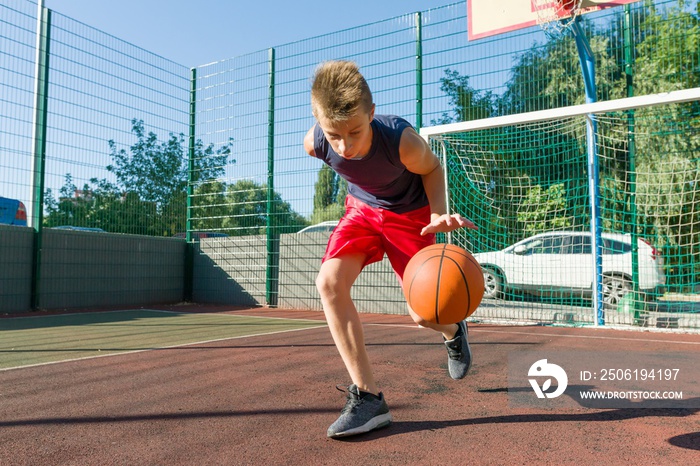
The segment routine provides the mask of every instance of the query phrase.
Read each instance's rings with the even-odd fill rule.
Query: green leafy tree
[[[322,209],[335,202],[338,189],[337,183],[336,181],[337,175],[328,165],[323,164],[318,174],[317,182],[315,183],[314,204],[314,210],[318,209]]]
[[[445,69],[445,75],[440,80],[440,89],[448,96],[451,108],[451,112],[443,112],[439,119],[430,121],[432,125],[446,124],[454,122],[474,120],[494,116],[497,114],[497,100],[491,91],[482,92],[473,88],[469,83],[469,76],[461,75],[457,70]]]
[[[191,217],[193,222],[192,229],[196,231],[206,231],[215,230],[222,231],[224,228],[224,220],[231,215],[231,209],[226,198],[227,184],[220,181],[213,180],[206,182],[202,182],[194,191],[193,205]],[[179,231],[185,231],[184,228]]]
[[[518,56],[515,66],[511,70],[511,77],[507,85],[507,89],[501,100],[501,111],[504,115],[569,106],[585,103],[584,83],[576,43],[570,35],[565,34],[544,44],[536,43],[528,50]],[[596,73],[596,87],[598,100],[604,100],[610,97],[612,88],[624,89],[624,81],[619,80],[618,64],[609,47],[609,39],[604,35],[598,35],[585,21],[583,26],[595,59]]]
[[[50,227],[65,225],[84,227],[101,228],[108,232],[150,235],[162,235],[165,228],[163,222],[163,216],[158,214],[154,203],[142,201],[137,194],[128,192],[121,194],[111,185],[103,180],[90,184],[85,184],[82,190],[78,190],[72,182],[71,174],[67,174],[64,186],[59,191],[60,196],[56,199],[50,189],[46,192],[45,200],[46,214],[43,225]]]
[[[184,134],[171,134],[168,140],[160,141],[155,133],[145,131],[143,120],[133,119],[132,131],[137,141],[127,149],[120,149],[113,139],[107,142],[113,162],[106,170],[114,175],[116,182],[94,178],[79,191],[68,174],[58,200],[49,189],[46,194],[46,212],[45,225],[52,226],[67,224],[75,226],[98,227],[114,232],[168,236],[185,229],[188,175],[187,155]],[[201,140],[197,140],[194,149],[194,169],[192,175],[193,182],[199,186],[204,180],[218,179],[223,175],[227,165],[236,162],[228,159],[231,153],[231,140],[217,149],[211,144],[205,147]],[[195,198],[194,203],[200,202],[202,198]]]
[[[687,11],[685,1],[678,1],[678,3],[662,13],[658,11],[653,3],[646,3],[646,14],[640,28],[644,33],[644,40],[639,43],[636,52],[634,75],[635,94],[639,95],[650,94],[700,86],[700,67],[698,63],[698,50],[700,50],[700,16]]]
[[[700,209],[696,206],[700,195],[700,180],[698,158],[700,151],[700,104],[695,102],[635,110],[635,132],[639,134],[635,141],[635,153],[637,177],[636,197],[639,229],[641,235],[654,240],[656,246],[664,251],[668,279],[667,284],[671,289],[682,289],[700,282],[700,263],[697,259],[697,245],[700,241]],[[640,27],[645,33],[644,40],[637,45],[634,80],[636,94],[659,93],[700,86],[700,67],[697,62],[700,47],[700,6],[696,1],[696,12],[691,12],[684,0],[660,12],[653,3],[645,3],[646,16]]]
[[[64,185],[59,189],[59,197],[55,198],[51,189],[47,190],[45,196],[45,206],[47,214],[44,220],[44,225],[50,227],[65,225],[74,225],[83,221],[90,210],[90,200],[85,197],[75,195],[78,190],[73,181],[72,175],[69,172],[65,177]],[[84,193],[90,188],[86,185],[83,190]]]
[[[229,186],[226,194],[227,216],[222,219],[222,227],[228,234],[235,236],[256,235],[265,233],[268,222],[268,195],[267,184],[258,184],[250,180],[241,180]],[[290,205],[282,199],[280,193],[274,192],[272,202],[272,209],[270,221],[270,225],[278,233],[291,233],[297,231],[307,224],[303,217],[292,210]]]
[[[160,141],[154,132],[145,132],[143,121],[135,119],[132,122],[132,132],[136,137],[136,141],[129,150],[117,149],[117,145],[113,140],[109,140],[110,154],[114,163],[105,168],[116,176],[118,186],[125,191],[137,193],[142,200],[155,203],[159,209],[164,208],[176,198],[177,193],[186,192],[189,175],[187,162],[185,138],[183,134],[171,134],[167,141]],[[192,175],[192,180],[195,184],[202,180],[216,179],[224,174],[226,165],[236,160],[227,160],[231,152],[231,141],[215,151],[213,144],[205,147],[199,139],[195,144],[195,165]]]
[[[519,206],[518,221],[523,225],[522,229],[528,236],[546,231],[557,230],[570,227],[571,222],[567,214],[567,201],[564,184],[556,184],[550,186],[544,191],[540,185],[532,187],[523,203]]]
[[[341,218],[345,211],[344,202],[347,192],[347,182],[333,171],[328,165],[324,164],[319,171],[317,180],[314,191],[314,209],[312,214],[311,223],[317,223],[330,220],[336,220]]]

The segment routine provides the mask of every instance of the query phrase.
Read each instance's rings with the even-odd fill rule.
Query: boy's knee
[[[416,324],[424,327],[428,327],[430,323],[424,319],[414,313],[410,313],[413,320]]]
[[[413,311],[409,305],[407,305],[407,308],[410,316],[415,323],[423,327],[426,327],[431,328],[432,324]]]
[[[315,281],[316,287],[322,297],[332,298],[338,296],[345,297],[349,292],[358,275],[362,268],[361,265],[364,258],[360,255],[356,256],[343,257],[343,261],[335,260],[332,262],[324,262],[320,269]]]
[[[317,276],[315,281],[316,287],[319,293],[323,296],[327,295],[333,292],[337,285],[330,274],[326,273],[322,270]]]

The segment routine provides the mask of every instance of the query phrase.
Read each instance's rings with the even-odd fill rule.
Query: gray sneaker
[[[392,422],[392,418],[382,392],[378,397],[371,394],[365,394],[361,396],[358,387],[354,384],[347,387],[347,399],[345,407],[342,409],[340,417],[328,428],[327,436],[333,438],[337,438],[355,435],[365,433],[383,427],[387,426]],[[346,391],[341,389],[337,387],[341,391]]]
[[[467,325],[465,321],[458,322],[458,330],[452,340],[445,340],[445,344],[448,354],[448,367],[450,376],[454,379],[461,379],[466,376],[470,368],[472,361],[472,355],[468,340],[468,336]]]

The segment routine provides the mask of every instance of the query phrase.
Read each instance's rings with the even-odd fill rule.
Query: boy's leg
[[[350,295],[350,289],[364,266],[365,260],[365,254],[353,254],[327,259],[322,265],[316,283],[321,299],[326,319],[334,341],[353,383],[361,390],[369,393],[378,394],[378,388],[375,382],[365,346],[363,330],[359,315]]]
[[[382,240],[384,249],[400,284],[403,288],[403,282],[402,278],[406,267],[411,258],[422,249],[435,243],[435,234],[421,236],[420,232],[424,226],[430,222],[430,207],[425,207],[403,214],[388,213],[385,220]],[[447,341],[453,339],[458,330],[457,324],[441,325],[425,321],[408,306],[409,314],[418,325],[440,332]]]
[[[376,386],[365,346],[362,325],[358,313],[350,296],[350,288],[364,266],[366,259],[365,254],[350,254],[328,259],[322,265],[316,283],[322,300],[324,311],[333,339],[353,382],[347,389],[347,401],[338,419],[328,428],[327,435],[332,438],[344,437],[368,432],[388,425],[393,421],[383,395]]]
[[[456,324],[441,325],[425,321],[419,316],[407,305],[409,313],[415,322],[424,327],[430,328],[443,334],[443,338],[448,354],[448,371],[451,378],[456,379],[461,379],[466,376],[471,366],[472,360],[472,355],[468,339],[468,333],[466,321],[462,321]]]
[[[426,321],[412,310],[410,306],[407,303],[407,307],[409,314],[416,323],[422,327],[429,328],[438,332],[442,333],[445,340],[450,340],[454,338],[459,328],[457,324],[451,324],[443,325],[430,322]]]
[[[401,286],[404,287],[402,278],[407,264],[416,253],[425,247],[435,242],[434,235],[420,236],[420,229],[429,222],[430,216],[429,208],[422,208],[408,213],[390,215],[385,223],[383,232],[383,245]],[[472,357],[471,350],[469,345],[466,320],[456,324],[442,325],[425,321],[408,306],[409,313],[414,321],[421,326],[432,329],[441,333],[448,353],[448,368],[450,376],[454,379],[460,379],[466,376],[471,365]]]
[[[458,331],[452,339],[445,339],[444,343],[447,349],[448,355],[448,371],[452,379],[461,379],[466,376],[471,366],[472,360],[472,355],[468,339],[468,333],[466,321],[462,321],[458,323]]]

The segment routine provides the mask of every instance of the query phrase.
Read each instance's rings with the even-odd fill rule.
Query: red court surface
[[[595,409],[583,407],[561,410],[514,409],[508,404],[507,363],[509,352],[543,350],[552,352],[594,348],[599,351],[685,351],[700,354],[700,335],[584,328],[521,326],[469,325],[474,364],[468,377],[458,382],[446,374],[446,352],[438,334],[415,327],[407,316],[363,315],[366,339],[376,375],[395,419],[391,427],[345,440],[328,440],[325,429],[336,419],[346,399],[334,386],[350,383],[326,327],[270,335],[246,337],[202,344],[0,371],[0,465],[389,465],[571,465],[696,465],[700,454],[700,409]],[[323,313],[284,310],[177,307],[184,310],[323,320]]]

